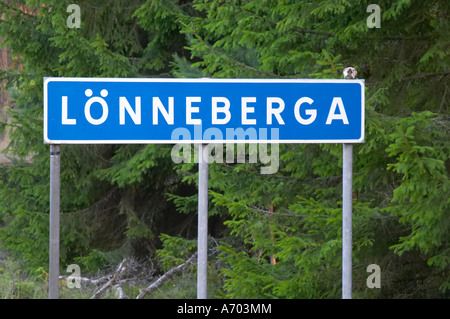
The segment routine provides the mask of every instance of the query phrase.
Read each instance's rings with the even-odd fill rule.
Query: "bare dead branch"
[[[128,298],[121,285],[122,284],[118,284],[114,285],[114,286],[119,293],[119,295],[118,299],[126,299]]]
[[[126,269],[126,267],[124,267],[126,260],[125,258],[119,265],[116,271],[116,272],[107,283],[97,290],[97,292],[89,299],[98,299],[104,294],[106,290],[116,282],[116,280],[120,280],[121,277]]]
[[[93,279],[85,277],[77,277],[80,281],[90,283],[88,284],[98,285],[104,282],[108,281],[108,279],[112,276],[108,275],[107,276],[103,276],[99,278],[95,279]],[[71,276],[59,276],[59,280],[65,280],[72,279]]]
[[[196,260],[197,253],[194,253],[191,257],[182,264],[179,265],[172,268],[160,277],[160,278],[150,285],[139,294],[136,299],[142,299],[146,296],[150,294],[154,291],[159,288],[166,282],[171,279],[174,275],[183,270],[186,268]]]

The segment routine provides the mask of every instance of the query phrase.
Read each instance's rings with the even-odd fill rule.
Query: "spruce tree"
[[[188,38],[192,56],[198,59],[192,66],[201,69],[205,76],[237,78],[342,78],[343,67],[354,66],[366,84],[366,139],[364,144],[355,145],[353,231],[354,297],[443,297],[448,290],[449,224],[449,181],[448,104],[449,54],[448,4],[444,1],[379,1],[381,26],[373,29],[369,20],[371,12],[366,1],[196,1],[192,5],[199,12],[195,19],[180,14],[179,22]],[[213,165],[211,171],[212,199],[216,207],[226,207],[232,218],[226,222],[233,237],[241,238],[241,245],[223,243],[221,256],[228,266],[222,271],[227,277],[224,288],[225,296],[243,298],[270,298],[339,297],[341,286],[341,145],[280,145],[280,169],[276,174],[263,176],[259,172],[259,165]],[[383,289],[367,289],[368,264],[377,264],[381,267]],[[271,204],[275,205],[276,214],[268,213]],[[277,260],[276,265],[269,264],[273,255]]]
[[[160,19],[156,13],[143,19],[138,13],[146,8],[142,1],[84,1],[79,4],[81,16],[81,28],[69,27],[72,11],[68,8],[72,1],[7,1],[0,4],[2,19],[0,26],[0,38],[17,62],[1,73],[1,80],[6,79],[11,102],[8,109],[9,121],[2,126],[8,131],[11,142],[7,150],[13,165],[1,166],[0,203],[0,235],[1,249],[10,252],[30,272],[48,268],[49,184],[49,146],[43,143],[43,77],[169,77],[171,54],[176,52],[183,57],[184,37],[172,38],[175,33],[163,26],[164,20],[158,21],[159,30],[145,31],[149,19]],[[163,145],[61,145],[61,270],[71,263],[79,263],[83,272],[96,271],[100,267],[120,261],[124,254],[141,258],[154,257],[155,251],[161,244],[159,232],[187,235],[192,228],[179,226],[193,218],[176,212],[173,203],[167,200],[167,193],[192,194],[192,186],[180,182],[170,157],[171,146]]]
[[[342,78],[343,67],[354,66],[366,84],[366,141],[354,147],[353,261],[354,298],[436,298],[448,296],[449,282],[449,131],[449,38],[448,18],[450,9],[447,0],[379,0],[380,27],[371,27],[369,2],[360,0],[320,0],[303,1],[281,0],[211,0],[85,1],[81,4],[81,28],[67,28],[68,1],[28,1],[1,2],[0,37],[18,62],[0,76],[7,81],[12,104],[9,109],[12,165],[0,168],[0,248],[6,249],[32,270],[47,266],[48,228],[49,149],[42,141],[42,85],[44,76],[163,77],[268,78]],[[261,174],[262,163],[210,164],[210,215],[212,222],[224,223],[225,231],[210,234],[220,238],[221,273],[225,279],[220,297],[231,298],[338,298],[341,294],[341,145],[324,144],[312,145],[279,144],[279,170],[274,174]],[[191,240],[196,236],[195,226],[197,166],[192,163],[174,164],[170,157],[171,145],[120,145],[70,146],[62,147],[62,266],[74,260],[93,269],[110,261],[113,255],[152,254],[164,244],[158,255],[165,267],[186,258],[195,248]],[[366,286],[368,264],[379,264],[382,276],[381,289],[371,289]]]

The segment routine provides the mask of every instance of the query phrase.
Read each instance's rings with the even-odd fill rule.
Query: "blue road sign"
[[[275,143],[359,143],[364,141],[364,80],[320,80],[228,79],[145,79],[123,78],[44,78],[44,142],[50,144],[70,144],[193,143]]]

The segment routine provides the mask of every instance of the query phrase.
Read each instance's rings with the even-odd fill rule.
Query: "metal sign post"
[[[353,144],[343,144],[343,182],[342,223],[342,290],[342,299],[352,299],[352,162]]]
[[[59,268],[60,246],[60,145],[50,145],[50,230],[49,253],[49,299],[59,299]]]
[[[208,230],[208,157],[206,144],[199,144],[199,169],[198,176],[199,174],[198,191],[198,233],[197,278],[197,299],[207,299],[207,274]]]
[[[187,143],[199,144],[198,225],[198,251],[197,298],[202,299],[207,298],[208,186],[208,164],[207,143],[343,143],[343,234],[342,245],[343,251],[342,298],[351,298],[352,236],[352,143],[362,143],[364,139],[365,102],[364,80],[356,80],[356,70],[348,68],[344,70],[344,80],[292,79],[172,79],[94,78],[44,78],[44,142],[51,145],[50,245],[50,269],[49,298],[58,298],[59,252],[59,221],[60,177],[59,154],[60,144],[164,144]]]
[[[343,143],[343,175],[342,179],[343,183],[342,218],[342,299],[352,299],[352,191],[353,169],[353,144]],[[353,67],[343,69],[344,79],[351,80],[356,78],[357,72]]]

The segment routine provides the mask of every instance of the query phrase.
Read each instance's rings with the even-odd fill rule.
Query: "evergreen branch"
[[[325,56],[329,62],[330,64],[336,79],[339,78],[337,74],[337,72],[333,61],[330,57],[326,51],[327,50],[323,50],[323,52]]]
[[[361,39],[370,39],[391,40],[411,40],[428,39],[432,37],[431,33],[426,35],[422,35],[402,36],[403,35],[395,36],[368,36],[354,35],[354,38]],[[302,33],[306,33],[324,36],[331,37],[336,37],[336,34],[324,31],[320,31],[304,29],[299,27],[294,27],[293,29],[298,32]]]
[[[385,90],[389,88],[379,88],[367,101],[367,102],[371,100],[382,90]]]
[[[445,84],[445,88],[443,96],[441,102],[439,110],[439,114],[441,112],[442,108],[443,107],[446,100],[446,96],[448,91],[450,91],[448,86],[449,85]]]
[[[354,36],[357,38],[368,39],[372,39],[391,40],[411,40],[428,39],[432,37],[432,35],[431,34],[427,34],[425,35],[418,35],[404,36],[400,35],[398,36]]]
[[[28,13],[22,10],[21,9],[5,3],[0,3],[0,6],[12,11],[17,12],[24,16],[31,17],[35,18],[35,15],[31,14]]]
[[[413,150],[412,149],[412,148],[408,141],[406,136],[401,128],[399,128],[397,129],[401,132],[400,133],[408,148],[408,150],[401,150],[405,152]]]
[[[256,211],[268,216],[273,216],[271,215],[272,213],[278,216],[297,217],[304,218],[313,217],[313,215],[310,215],[298,214],[290,210],[283,208],[281,209],[286,212],[282,213],[278,212],[280,211],[274,212],[269,211],[271,210],[266,210],[261,208],[254,205],[249,205],[249,208]]]
[[[277,75],[269,72],[263,71],[247,65],[241,62],[237,61],[237,60],[226,55],[226,57],[234,63],[245,68],[246,69],[259,73],[260,73],[271,76],[271,77],[284,78],[288,78],[285,76]]]
[[[80,210],[69,212],[63,213],[66,214],[82,214],[86,212],[88,212],[94,209],[104,202],[109,201],[110,198],[118,188],[119,187],[115,186],[102,198],[90,206]]]
[[[361,36],[355,35],[355,38],[362,39],[372,39],[395,40],[409,40],[428,39],[433,36],[430,34],[421,35],[403,36],[402,35],[396,36]],[[324,31],[307,29],[295,26],[291,29],[299,33],[316,35],[330,37],[336,37],[336,34],[330,32]],[[279,22],[272,21],[258,15],[246,9],[241,8],[242,11],[252,16],[270,24],[276,27]]]
[[[424,35],[417,35],[405,36],[401,35],[395,36],[360,36],[356,35],[353,37],[360,39],[371,39],[394,40],[411,40],[428,39],[433,36],[430,34],[426,34]],[[334,33],[325,31],[306,29],[298,26],[293,26],[291,29],[299,33],[330,37],[335,37],[338,36]],[[279,22],[277,21],[270,20],[266,18],[256,14],[243,7],[238,8],[243,12],[272,25],[273,27],[277,26]]]
[[[277,75],[272,73],[257,69],[253,67],[249,66],[244,63],[239,61],[234,58],[230,57],[229,55],[224,52],[220,52],[204,41],[195,31],[194,27],[189,28],[193,34],[201,44],[209,50],[209,51],[218,56],[221,56],[227,59],[231,62],[240,66],[246,69],[259,73],[273,77],[282,78],[286,78],[285,76]]]
[[[355,35],[355,38],[362,39],[372,39],[395,40],[411,40],[428,39],[433,36],[430,34],[426,34],[424,35],[417,35],[405,36],[401,35],[397,36],[361,36]],[[291,29],[299,33],[316,35],[330,37],[336,37],[336,34],[330,32],[324,31],[315,30],[307,29],[295,26]],[[260,16],[244,8],[240,8],[243,12],[251,15],[252,16],[270,24],[276,27],[279,22],[276,22]]]
[[[298,27],[293,27],[293,30],[300,33],[305,33],[324,36],[330,37],[334,37],[336,36],[335,34],[324,31],[322,31],[310,30]]]
[[[423,72],[419,73],[409,76],[402,78],[401,81],[417,80],[420,79],[427,77],[444,76],[449,75],[450,73],[450,69],[447,69],[447,70],[439,72]],[[383,83],[383,81],[369,81],[365,83],[367,86],[376,85]]]
[[[443,76],[450,74],[450,69],[447,69],[447,70],[439,72],[424,72],[420,73],[407,77],[403,78],[404,82],[406,80],[411,80],[420,79],[425,77],[436,76],[445,75]]]
[[[306,29],[299,27],[295,27],[294,25],[293,30],[300,33],[307,33],[319,35],[322,35],[330,37],[334,37],[337,35],[328,32],[322,31],[312,30]],[[259,19],[272,25],[275,27],[278,25],[278,22],[267,19],[256,14],[244,8],[240,8],[243,12],[249,14],[254,17]]]
[[[103,6],[100,7],[89,4],[83,1],[79,2],[77,2],[77,4],[83,6],[88,7],[92,9],[98,10],[103,8]],[[141,3],[137,3],[137,4],[133,6],[120,8],[121,11],[126,10],[135,10],[141,6]]]

